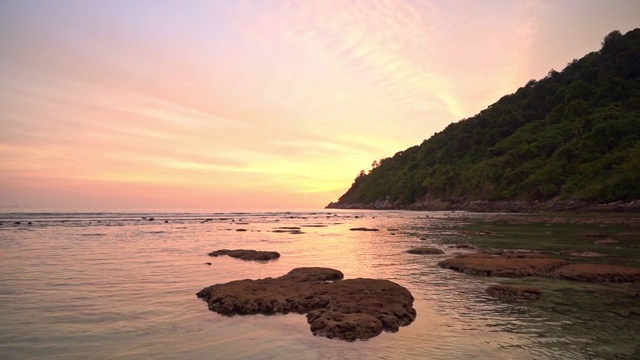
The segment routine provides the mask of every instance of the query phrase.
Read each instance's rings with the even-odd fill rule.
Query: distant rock
[[[261,251],[240,249],[232,250],[224,249],[220,249],[212,252],[207,255],[215,257],[225,255],[236,258],[244,260],[253,261],[266,261],[279,258],[280,254],[274,251]]]
[[[378,335],[383,331],[395,332],[414,321],[417,312],[412,306],[414,298],[406,288],[387,280],[357,278],[342,281],[343,275],[340,271],[328,268],[296,268],[287,274],[277,278],[269,278],[254,280],[241,280],[210,286],[197,293],[198,297],[206,301],[210,310],[224,315],[275,314],[285,314],[291,312],[306,314],[307,320],[314,335],[350,341],[365,340]]]
[[[603,257],[608,256],[610,255],[589,251],[564,251],[560,253],[560,254],[573,257]]]
[[[594,244],[599,245],[616,245],[620,243],[621,242],[613,239],[602,239],[604,240],[600,240],[594,241]]]
[[[273,230],[272,231],[272,232],[277,233],[282,233],[299,234],[303,234],[300,227],[280,227]]]
[[[640,233],[629,232],[626,232],[618,234],[618,236],[622,237],[631,238],[635,238],[640,237]]]
[[[470,245],[471,244],[461,243],[457,243],[449,247],[452,247],[450,248],[465,249],[474,249],[474,246]]]
[[[357,227],[358,228],[354,228],[348,229],[351,231],[379,231],[379,229],[375,228]]]
[[[599,238],[608,237],[608,235],[604,233],[583,232],[582,232],[578,233],[576,233],[576,237],[595,238]]]
[[[410,249],[405,252],[412,254],[425,255],[435,255],[444,254],[444,251],[441,250],[437,248],[429,247],[418,247],[416,248]]]

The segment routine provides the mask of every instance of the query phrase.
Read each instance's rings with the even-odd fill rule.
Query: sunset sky
[[[345,192],[361,169],[369,170],[372,161],[420,143],[450,123],[471,116],[532,79],[543,78],[550,69],[562,70],[569,61],[599,49],[602,38],[614,29],[624,33],[640,25],[640,1],[590,1],[586,0],[504,1],[345,1],[224,1],[102,0],[53,1],[1,0],[0,11],[0,207],[50,206],[135,209],[166,208],[229,210],[321,208]]]

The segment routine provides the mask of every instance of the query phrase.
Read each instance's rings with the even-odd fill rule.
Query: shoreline
[[[478,200],[468,201],[460,199],[425,199],[409,204],[402,204],[398,201],[392,202],[388,200],[372,202],[367,204],[331,202],[325,208],[330,209],[397,210],[434,211],[464,211],[486,213],[500,212],[521,213],[550,212],[561,212],[624,213],[635,213],[640,212],[640,200],[634,200],[626,202],[620,201],[608,203],[596,203],[579,200],[560,200],[538,201],[496,201]]]

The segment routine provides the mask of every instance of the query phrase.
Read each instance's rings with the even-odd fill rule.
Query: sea
[[[500,302],[486,295],[484,290],[492,281],[439,268],[437,262],[467,250],[450,246],[462,236],[455,230],[469,215],[463,212],[373,211],[353,210],[217,212],[145,211],[19,211],[9,208],[0,214],[0,359],[584,359],[578,346],[566,346],[574,340],[547,336],[543,329],[553,323],[541,314],[534,314],[517,304]],[[388,279],[406,287],[414,296],[417,316],[414,322],[394,333],[387,332],[366,341],[347,342],[312,335],[304,315],[296,314],[278,315],[222,316],[210,311],[204,301],[196,297],[197,292],[207,286],[237,280],[282,276],[296,267],[333,267],[343,272],[346,279],[362,277]],[[248,249],[278,251],[282,256],[275,261],[261,262],[244,261],[224,256],[212,258],[208,253],[219,249]],[[411,255],[406,250],[419,246],[435,246],[445,251],[445,255]],[[358,227],[374,228],[380,231],[352,231]]]

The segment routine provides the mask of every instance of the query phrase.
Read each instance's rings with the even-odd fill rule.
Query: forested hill
[[[376,161],[368,173],[362,171],[338,202],[329,204],[329,208],[430,208],[429,204],[453,204],[499,202],[595,203],[628,202],[640,199],[640,28],[622,35],[619,31],[612,32],[603,39],[601,49],[571,62],[560,72],[552,70],[541,80],[532,80],[512,94],[505,96],[475,116],[450,125],[421,144],[396,153],[393,157]]]

